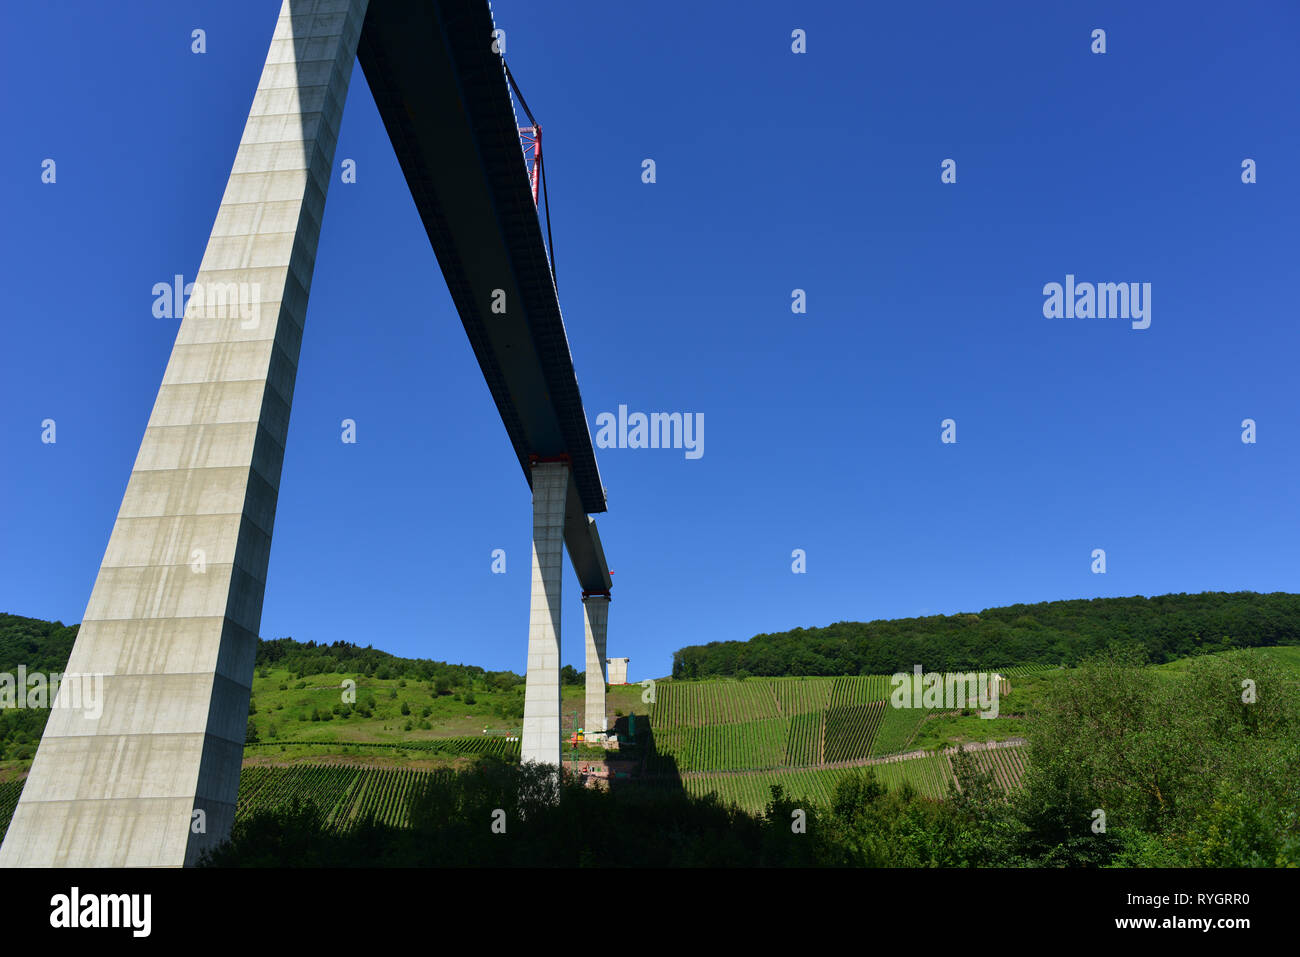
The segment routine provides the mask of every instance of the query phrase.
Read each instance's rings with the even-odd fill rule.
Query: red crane
[[[526,163],[531,159],[530,175],[531,189],[535,205],[539,203],[540,168],[541,160],[541,125],[527,127],[520,127],[519,132],[523,145],[524,154]]]

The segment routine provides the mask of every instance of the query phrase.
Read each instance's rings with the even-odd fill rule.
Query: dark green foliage
[[[1027,664],[1071,665],[1117,644],[1138,645],[1152,662],[1235,648],[1300,643],[1300,595],[1285,593],[1210,593],[1063,601],[985,609],[979,613],[869,622],[842,622],[825,627],[759,635],[747,641],[728,641],[683,647],[674,654],[673,678],[683,679],[753,674],[761,676],[891,674],[920,665],[931,671],[962,671]]]
[[[28,672],[61,673],[66,665],[79,626],[64,626],[60,621],[51,622],[8,614],[0,614],[0,672],[15,673],[20,664],[25,666]]]
[[[59,622],[52,622],[0,613],[0,671],[17,676],[19,665],[24,666],[28,673],[63,673],[77,632],[77,626],[66,626]],[[0,759],[27,759],[34,755],[49,713],[47,708],[0,708]]]
[[[344,832],[331,831],[316,805],[296,801],[237,820],[231,839],[204,859],[209,866],[324,867],[447,866],[481,867],[666,866],[759,866],[817,863],[819,846],[812,835],[817,826],[810,814],[807,835],[791,832],[791,802],[777,794],[767,815],[759,817],[722,805],[714,798],[691,798],[680,792],[626,790],[600,791],[555,778],[555,768],[488,761],[462,773],[429,775],[425,786],[414,793],[408,804],[409,830],[364,822]],[[504,821],[505,833],[493,832],[493,821]]]
[[[1031,758],[1018,804],[1025,831],[1020,842],[1023,854],[1041,863],[1068,865],[1087,863],[1145,866],[1277,866],[1300,863],[1300,702],[1300,688],[1292,675],[1264,657],[1239,652],[1194,659],[1183,676],[1141,667],[1140,656],[1118,652],[1086,663],[1054,684],[1031,727]],[[1093,816],[1098,809],[1105,813],[1106,833],[1094,832]],[[1243,702],[1243,681],[1253,682],[1255,702]]]
[[[524,678],[511,672],[489,672],[478,666],[458,665],[426,659],[401,658],[368,646],[362,647],[346,642],[318,645],[314,641],[300,642],[290,638],[273,639],[259,642],[256,664],[260,667],[271,667],[299,674],[356,674],[388,679],[400,679],[399,685],[404,687],[406,679],[432,683],[439,695],[448,693],[452,688],[472,687],[475,681],[485,682],[490,689],[505,690],[524,683]]]

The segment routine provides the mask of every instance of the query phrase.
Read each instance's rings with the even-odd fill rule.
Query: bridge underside
[[[357,54],[468,337],[535,498],[528,664],[522,748],[523,759],[560,763],[560,537],[584,592],[605,603],[593,632],[590,605],[586,633],[588,672],[597,661],[599,674],[589,676],[586,722],[597,736],[604,731],[604,650],[610,577],[592,513],[604,512],[606,504],[541,228],[526,169],[503,60],[493,47],[494,27],[489,6],[475,0],[372,0]]]

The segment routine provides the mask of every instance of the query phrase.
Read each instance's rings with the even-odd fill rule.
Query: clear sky
[[[601,411],[702,413],[705,451],[598,449],[611,510],[597,519],[615,580],[608,653],[631,657],[631,679],[665,675],[678,646],[790,628],[1069,598],[1211,590],[1297,590],[1300,410],[1296,398],[1300,122],[1296,4],[1044,4],[616,3],[497,0],[509,64],[543,126],[561,302],[592,434]],[[153,284],[196,273],[261,70],[279,2],[24,3],[7,9],[0,161],[0,273],[6,294],[0,353],[0,611],[80,621],[179,323],[153,317]],[[262,622],[262,636],[367,643],[397,653],[524,671],[529,597],[530,496],[358,66],[341,128],[303,343]],[[1045,319],[1043,286],[1075,281],[1151,283],[1149,329],[1121,319]],[[564,661],[583,668],[580,588],[565,572]],[[341,419],[357,420],[357,444],[340,442]],[[506,549],[507,574],[491,574],[492,549]],[[206,30],[207,53],[190,53],[192,29]],[[357,161],[357,183],[339,182],[343,159]],[[41,183],[42,159],[56,160],[56,183]],[[792,290],[806,290],[807,314],[792,313]],[[1106,30],[1106,53],[1091,53],[1093,29]],[[807,53],[792,53],[792,30],[805,29]],[[1257,162],[1257,183],[1242,183],[1243,159]],[[956,160],[956,183],[940,182],[943,160]],[[57,443],[40,441],[45,418],[56,420]],[[792,572],[792,550],[806,550],[806,574]],[[1244,418],[1256,420],[1257,442],[1242,443]],[[941,421],[952,418],[957,442],[941,443]],[[641,182],[644,159],[656,161],[656,183]],[[1096,548],[1106,550],[1106,574],[1091,571]]]

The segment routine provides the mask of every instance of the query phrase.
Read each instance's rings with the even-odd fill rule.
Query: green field
[[[892,689],[891,675],[833,677],[719,679],[695,681],[662,680],[656,684],[656,700],[649,710],[656,754],[650,758],[651,773],[720,771],[809,768],[898,754],[923,744],[930,750],[970,741],[1001,740],[1023,733],[1022,722],[976,718],[983,724],[952,726],[939,735],[921,735],[937,718],[934,708],[893,708],[888,700]],[[1045,667],[1031,666],[1027,669],[1005,669],[1002,675],[1025,674],[1003,684],[1009,689],[1049,671]]]
[[[481,736],[477,737],[443,738],[410,742],[350,742],[342,744],[335,742],[263,742],[245,745],[245,756],[262,755],[274,755],[282,749],[294,748],[295,753],[310,753],[313,748],[346,753],[375,753],[402,752],[403,756],[422,757],[426,755],[487,755],[518,761],[520,754],[520,741],[497,736]]]
[[[522,688],[502,690],[481,679],[471,687],[440,694],[435,682],[340,673],[298,675],[272,668],[260,668],[253,682],[249,721],[258,743],[335,742],[411,744],[453,737],[490,736],[517,736],[522,723]],[[606,697],[610,712],[645,711],[649,706],[641,703],[641,686],[613,686]],[[571,729],[575,711],[581,724],[585,691],[580,685],[563,687],[562,726]],[[355,689],[344,683],[353,680]]]
[[[444,774],[449,772],[333,765],[303,765],[294,767],[244,767],[241,773],[236,819],[245,818],[254,812],[284,806],[294,799],[313,801],[321,810],[326,827],[331,830],[344,830],[369,817],[378,823],[401,827],[408,824],[407,803],[415,787],[429,775]]]
[[[829,806],[836,785],[844,776],[862,772],[857,768],[791,770],[767,774],[707,774],[688,777],[682,781],[688,793],[699,796],[714,792],[724,803],[734,803],[751,812],[761,812],[770,798],[770,785],[782,785],[787,796],[797,801],[805,800],[824,806]],[[893,789],[908,781],[920,794],[937,799],[946,797],[952,773],[948,758],[942,754],[928,757],[901,760],[870,766],[877,779]]]

